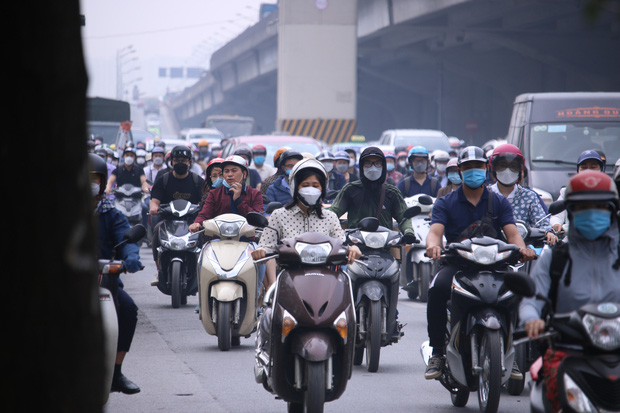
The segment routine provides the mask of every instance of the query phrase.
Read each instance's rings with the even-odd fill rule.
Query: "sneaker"
[[[516,362],[516,360],[513,364],[511,373],[510,378],[510,379],[517,380],[522,380],[523,378],[523,374],[520,370]]]
[[[158,275],[160,274],[156,273],[155,279],[152,281],[150,285],[153,286],[157,286],[158,284]]]
[[[431,380],[439,378],[441,375],[443,370],[444,360],[443,356],[432,356],[429,361],[424,376],[426,380]]]

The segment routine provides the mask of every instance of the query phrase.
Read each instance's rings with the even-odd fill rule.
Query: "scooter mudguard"
[[[99,287],[99,299],[103,324],[105,341],[104,357],[105,359],[104,394],[104,403],[107,402],[112,381],[115,359],[116,359],[118,335],[118,321],[117,314],[113,298],[109,290]]]
[[[292,339],[291,344],[291,351],[304,359],[314,362],[324,361],[329,359],[335,351],[335,345],[333,341],[333,334],[328,331],[314,330],[299,331]]]
[[[367,296],[369,300],[374,301],[378,301],[387,296],[388,294],[387,287],[382,283],[378,281],[374,280],[370,280],[363,283],[359,288],[356,297],[356,305],[359,304],[363,296]]]
[[[494,330],[498,330],[504,327],[503,325],[502,318],[499,312],[492,308],[484,308],[469,314],[466,332],[468,336],[476,325],[480,325],[486,328]],[[504,330],[505,334],[508,332]]]
[[[241,285],[235,282],[227,281],[219,281],[212,286],[211,293],[211,297],[215,298],[217,301],[226,302],[231,302],[243,297],[243,289]]]

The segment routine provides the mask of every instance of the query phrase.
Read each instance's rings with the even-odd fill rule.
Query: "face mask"
[[[109,164],[113,164],[114,159],[111,157],[107,157],[106,162]]]
[[[328,173],[332,171],[334,167],[334,166],[333,162],[325,162],[327,163],[323,163],[323,165]]]
[[[188,171],[189,167],[187,164],[179,162],[174,165],[174,172],[179,175],[185,175]]]
[[[447,175],[448,178],[451,183],[456,185],[460,185],[462,182],[462,180],[460,174],[457,172],[449,172]]]
[[[404,160],[400,160],[399,159],[398,164],[400,168],[405,168],[406,166],[406,161]]]
[[[386,168],[388,172],[390,172],[394,170],[395,169],[395,165],[392,163],[387,163]]]
[[[93,197],[95,197],[99,195],[100,187],[100,185],[96,183],[91,183],[91,193]]]
[[[137,158],[137,164],[140,165],[144,165],[146,162],[145,158],[141,157]]]
[[[265,161],[265,156],[257,156],[253,158],[256,165],[262,165]]]
[[[371,167],[365,167],[364,170],[364,175],[367,179],[371,181],[375,181],[379,179],[381,177],[383,168],[374,166],[369,166]]]
[[[301,195],[300,200],[304,205],[308,206],[312,206],[316,204],[320,198],[322,194],[321,190],[317,188],[313,187],[304,187],[298,190],[298,194]]]
[[[425,173],[427,169],[428,164],[426,163],[417,163],[413,165],[413,170],[418,173]]]
[[[349,167],[354,167],[355,165],[355,159],[351,158],[350,157],[349,163]]]
[[[222,185],[224,181],[222,177],[218,177],[213,183],[212,181],[212,188],[218,188]]]
[[[462,172],[463,179],[463,183],[467,186],[472,189],[476,189],[483,185],[486,178],[486,169],[471,169],[466,171]]]
[[[131,156],[128,156],[124,157],[124,163],[127,165],[132,165],[134,162],[134,158]]]
[[[501,183],[508,186],[513,184],[516,183],[519,178],[519,173],[517,172],[513,172],[508,168],[503,171],[498,171],[496,172],[497,180]]]
[[[292,169],[288,169],[284,170],[285,174],[286,175],[288,175],[286,176],[290,175]]]
[[[348,164],[344,164],[340,163],[342,164],[337,164],[335,167],[336,171],[342,174],[343,174],[348,171],[349,166]]]
[[[611,211],[598,209],[588,209],[572,213],[572,223],[581,235],[582,235],[589,240],[595,240],[605,233],[605,231],[611,226]]]
[[[163,163],[163,158],[159,157],[155,157],[154,159],[153,157],[153,163],[158,166],[162,165]]]
[[[227,188],[229,189],[233,186],[229,184],[226,180],[222,180],[222,185]]]
[[[436,170],[440,173],[444,173],[446,171],[447,165],[448,164],[442,164],[438,163],[437,165],[436,163]]]

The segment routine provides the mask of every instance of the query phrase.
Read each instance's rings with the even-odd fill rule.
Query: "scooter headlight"
[[[609,351],[620,349],[620,317],[609,319],[602,318],[591,314],[587,314],[583,317],[582,322],[589,336],[592,343],[597,347],[604,350]]]
[[[387,232],[369,232],[361,231],[362,237],[363,235],[365,245],[370,248],[376,249],[381,248],[385,246],[387,240],[388,234]]]
[[[567,401],[569,405],[574,411],[579,412],[590,412],[594,413],[600,411],[592,403],[585,394],[580,388],[568,374],[564,374],[563,379],[564,386],[565,390],[565,396]]]
[[[175,250],[182,250],[186,248],[186,244],[185,239],[184,239],[180,237],[174,237],[169,240],[170,249]]]
[[[236,221],[232,222],[215,220],[221,235],[225,237],[235,237],[239,235],[240,230],[244,223],[244,221]]]
[[[502,260],[506,258],[510,255],[511,251],[498,252],[498,246],[494,245],[486,246],[473,244],[471,252],[465,250],[457,249],[458,253],[465,258],[483,265],[490,265]]]
[[[297,242],[295,245],[295,248],[300,257],[302,263],[309,264],[324,264],[332,250],[332,245],[329,243],[313,244],[309,244],[301,242]]]

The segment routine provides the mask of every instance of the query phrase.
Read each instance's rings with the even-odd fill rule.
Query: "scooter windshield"
[[[168,233],[177,236],[182,236],[186,235],[189,231],[189,226],[187,222],[182,220],[172,220],[170,221],[166,221],[165,225]]]

